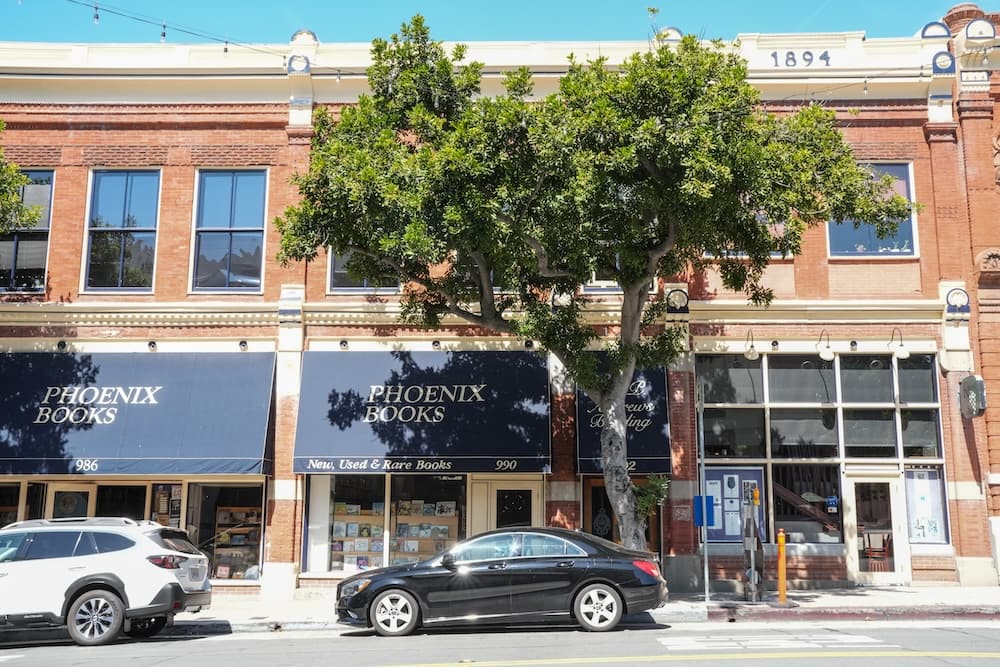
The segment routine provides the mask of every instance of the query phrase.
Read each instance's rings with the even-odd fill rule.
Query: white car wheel
[[[400,636],[408,634],[416,628],[419,620],[419,609],[415,599],[412,595],[404,591],[396,589],[392,589],[381,593],[373,600],[371,607],[371,619],[373,627],[380,636]]]
[[[124,620],[124,606],[117,594],[104,590],[95,590],[85,593],[75,600],[70,607],[67,619],[67,626],[71,639],[79,645],[92,646],[105,644],[115,639],[121,631]]]
[[[574,601],[574,615],[578,622],[585,630],[598,632],[610,630],[617,626],[621,619],[623,612],[621,599],[617,592],[610,586],[605,584],[593,584],[583,589]]]

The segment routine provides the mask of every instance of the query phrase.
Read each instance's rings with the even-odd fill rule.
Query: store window
[[[461,476],[392,476],[388,531],[393,537],[389,544],[389,564],[416,562],[433,556],[449,548],[465,536],[465,514],[466,480]]]
[[[827,404],[836,402],[836,380],[833,362],[822,360],[815,356],[787,355],[769,355],[768,360],[768,385],[770,402],[809,403],[822,403]]]
[[[189,484],[186,529],[193,543],[208,555],[211,563],[211,577],[217,579],[258,579],[260,574],[261,540],[263,520],[263,485],[227,485]]]
[[[126,517],[138,521],[146,518],[146,497],[147,489],[146,485],[99,485],[97,489],[95,511],[95,516],[102,517]]]
[[[384,563],[386,521],[385,502],[386,477],[374,475],[339,475],[332,479],[330,496],[330,570],[361,569],[382,567]]]
[[[878,238],[873,225],[862,223],[855,225],[853,220],[848,219],[839,224],[831,222],[827,225],[829,237],[830,256],[858,256],[903,257],[915,255],[912,214],[899,222],[895,233],[885,238]],[[896,193],[912,202],[909,165],[881,163],[870,165],[873,172],[876,176],[890,175],[894,180],[893,188]]]
[[[196,218],[196,255],[193,284],[195,289],[226,290],[259,290],[261,286],[265,214],[266,172],[261,170],[235,171],[204,170],[199,172],[197,213]]]
[[[49,236],[53,177],[53,171],[27,170],[23,174],[29,178],[29,183],[21,188],[20,199],[25,206],[36,207],[40,214],[38,221],[33,228],[16,230],[5,234],[0,234],[0,292],[36,292],[44,290],[46,261]]]
[[[905,490],[906,496],[909,539],[911,543],[932,544],[945,544],[948,540],[948,527],[945,506],[944,479],[941,468],[932,467],[924,469],[908,468],[905,472]]]
[[[774,465],[772,470],[773,480],[775,529],[784,529],[788,543],[838,543],[842,541],[841,494],[839,465],[796,465]]]
[[[0,484],[0,528],[17,520],[17,514],[20,490],[20,483],[12,484]]]
[[[838,453],[837,414],[835,409],[809,408],[772,408],[770,412],[770,434],[773,457],[788,458],[827,458],[836,457]]]
[[[89,246],[87,258],[86,283],[88,289],[126,289],[149,290],[152,286],[157,230],[157,216],[160,174],[156,171],[102,171],[94,171],[88,234]]]
[[[152,484],[150,500],[150,520],[170,527],[181,528],[181,510],[182,484],[177,483],[173,484]]]

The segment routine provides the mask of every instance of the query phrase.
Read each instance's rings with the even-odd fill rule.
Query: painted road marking
[[[885,643],[878,639],[861,635],[831,634],[810,634],[779,635],[771,634],[749,635],[666,637],[659,638],[658,642],[665,646],[669,651],[719,651],[726,650],[741,651],[750,650],[801,649],[808,648],[827,649],[866,648],[871,649],[900,648],[899,645]]]

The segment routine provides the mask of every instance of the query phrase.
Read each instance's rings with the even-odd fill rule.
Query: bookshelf
[[[384,502],[374,502],[367,504],[359,504],[336,502],[333,507],[331,522],[330,551],[330,570],[378,568],[383,566],[385,538],[384,529]]]
[[[429,558],[449,548],[457,542],[459,535],[458,518],[455,501],[442,501],[434,502],[418,500],[396,502],[396,511],[391,518],[392,541],[390,545],[390,558],[391,564],[415,562]]]
[[[218,579],[233,579],[256,578],[253,574],[259,563],[261,526],[259,507],[237,507],[219,506],[216,511],[215,545],[212,564],[212,577]],[[249,577],[247,571],[254,568]]]
[[[371,569],[390,564],[414,562],[428,558],[448,548],[456,542],[459,534],[455,501],[428,502],[412,500],[396,502],[386,529],[385,503],[375,502],[366,504],[334,503],[331,515],[330,570]]]

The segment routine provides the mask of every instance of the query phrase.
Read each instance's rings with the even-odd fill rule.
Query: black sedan
[[[550,618],[558,620],[573,618],[588,631],[608,631],[617,626],[623,615],[658,607],[667,600],[667,586],[653,553],[631,550],[589,534],[556,528],[505,528],[477,535],[426,561],[366,571],[341,581],[337,590],[337,610],[340,623],[373,628],[382,636],[404,636],[418,627],[469,623],[493,623],[506,624]]]

